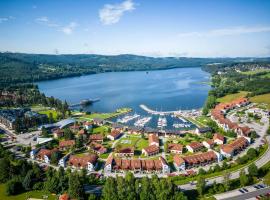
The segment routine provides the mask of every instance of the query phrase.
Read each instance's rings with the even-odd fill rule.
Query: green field
[[[258,95],[250,98],[250,101],[256,103],[263,103],[267,104],[268,109],[270,109],[270,93],[266,94],[260,95]]]
[[[47,192],[43,191],[32,191],[23,193],[18,195],[10,196],[6,196],[5,193],[5,184],[0,184],[0,200],[27,200],[29,198],[35,198],[42,199],[43,195],[44,195],[48,196],[48,200],[56,200],[59,198],[55,195],[53,195]]]
[[[99,133],[106,134],[108,133],[109,129],[109,127],[105,126],[99,126],[101,127],[93,128],[93,134]]]
[[[241,72],[242,74],[249,75],[254,75],[258,73],[265,72],[269,72],[269,70],[267,69],[257,69],[259,70],[249,71]]]
[[[91,120],[95,118],[106,119],[113,118],[111,117],[116,117],[123,114],[130,112],[132,110],[129,108],[120,108],[122,109],[118,109],[114,112],[110,113],[95,113],[82,115],[79,119],[84,120]]]
[[[122,138],[117,142],[117,145],[120,145],[122,147],[135,147],[135,150],[139,150],[139,151],[148,146],[148,140],[140,137],[141,136],[128,136],[130,135],[126,136],[128,137]],[[124,143],[127,141],[129,143]]]
[[[223,97],[217,99],[218,102],[223,103],[227,103],[239,98],[244,97],[249,93],[245,91],[242,91],[234,94],[230,94]]]

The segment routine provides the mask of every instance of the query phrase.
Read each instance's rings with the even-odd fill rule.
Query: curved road
[[[268,144],[268,148],[264,154],[259,159],[255,161],[256,166],[259,168],[260,168],[264,165],[269,161],[270,161],[270,136],[266,136],[266,137]],[[219,176],[215,177],[206,179],[207,183],[207,185],[210,185],[214,183],[214,182],[218,183],[222,183],[223,181],[223,176]],[[238,171],[231,172],[230,179],[235,179],[239,178],[239,174],[242,169],[245,169],[246,173],[249,165],[248,165],[244,167],[237,170]],[[184,190],[187,190],[196,189],[196,182],[193,182],[193,184],[189,184],[179,185],[178,187]]]

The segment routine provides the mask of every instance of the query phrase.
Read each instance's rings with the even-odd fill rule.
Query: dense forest
[[[72,76],[76,76],[88,74],[117,71],[125,71],[154,70],[187,67],[202,67],[208,64],[215,63],[233,63],[242,59],[240,58],[189,58],[183,57],[179,58],[173,57],[158,58],[132,55],[124,55],[110,56],[89,54],[63,55],[30,54],[16,53],[0,53],[0,68],[1,72],[0,77],[0,83],[1,87],[5,87],[7,85],[17,83],[32,82],[42,80],[46,80]]]

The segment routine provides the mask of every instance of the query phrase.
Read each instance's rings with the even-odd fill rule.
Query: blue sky
[[[270,56],[270,1],[266,0],[171,0],[55,0],[30,0],[26,1],[16,0],[1,0],[0,5],[0,51],[10,51],[15,52],[61,54],[67,53],[71,54],[85,53],[108,54],[112,55],[125,53],[154,56],[173,56],[206,57]]]

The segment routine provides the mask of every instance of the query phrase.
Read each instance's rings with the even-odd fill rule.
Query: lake
[[[100,101],[84,108],[86,111],[109,112],[114,111],[118,108],[125,107],[130,107],[137,113],[141,115],[148,115],[138,106],[141,104],[146,104],[150,109],[162,111],[185,109],[196,109],[202,107],[207,97],[210,86],[204,82],[209,82],[210,78],[210,74],[206,73],[199,68],[177,68],[179,69],[161,70],[156,71],[114,72],[97,74],[46,81],[38,82],[39,89],[48,96],[53,96],[66,101],[71,104],[78,103],[83,99],[93,98],[99,98]],[[156,124],[153,122],[149,124]]]

